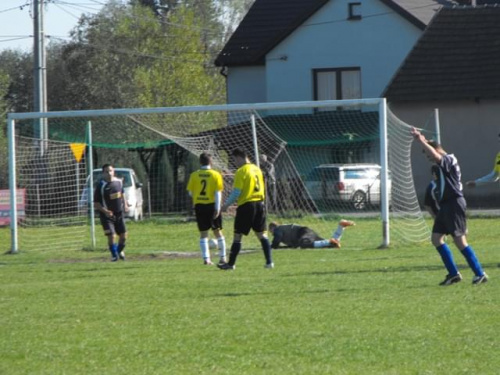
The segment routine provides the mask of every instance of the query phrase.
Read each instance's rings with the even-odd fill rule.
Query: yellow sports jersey
[[[215,203],[215,192],[223,190],[223,180],[220,173],[211,169],[199,169],[191,174],[187,187],[187,190],[191,192],[194,204],[206,204]]]
[[[494,170],[497,174],[500,174],[500,152],[499,152],[496,157],[495,161]]]
[[[239,206],[247,202],[258,201],[264,200],[265,196],[265,188],[263,176],[261,169],[254,164],[248,163],[239,168],[235,173],[233,188],[241,190],[237,203]]]

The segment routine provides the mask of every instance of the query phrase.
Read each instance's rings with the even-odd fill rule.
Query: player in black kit
[[[94,192],[94,207],[99,212],[101,224],[105,234],[108,238],[108,244],[111,255],[111,261],[117,261],[119,258],[125,261],[125,255],[124,251],[127,235],[127,231],[124,218],[124,212],[128,212],[128,205],[125,198],[122,180],[114,176],[114,170],[113,166],[105,163],[102,167],[103,178],[99,182]],[[117,234],[119,238],[118,243],[114,242]]]

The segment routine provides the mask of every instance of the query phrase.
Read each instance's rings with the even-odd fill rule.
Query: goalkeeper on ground
[[[468,181],[466,184],[467,186],[472,188],[479,185],[483,185],[487,183],[492,183],[497,182],[500,178],[500,152],[498,152],[495,159],[495,163],[492,171],[488,174],[484,176],[471,181]],[[500,141],[500,132],[498,136],[499,138],[499,143]]]
[[[277,249],[282,242],[286,247],[297,248],[323,248],[327,247],[340,248],[340,239],[345,228],[356,224],[352,221],[344,220],[340,220],[337,228],[330,239],[325,239],[321,237],[313,230],[308,227],[292,224],[280,225],[275,222],[269,223],[269,232],[273,234],[273,240],[271,245],[273,249]]]

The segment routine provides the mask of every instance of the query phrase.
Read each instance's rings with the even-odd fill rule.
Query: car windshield
[[[345,178],[348,179],[374,179],[378,177],[380,173],[380,171],[376,169],[353,169],[349,170],[345,170]]]

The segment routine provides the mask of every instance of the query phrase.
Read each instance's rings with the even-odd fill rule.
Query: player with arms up
[[[187,187],[187,189],[193,201],[197,223],[200,234],[200,239],[199,244],[203,260],[205,265],[212,265],[209,247],[208,233],[211,228],[217,240],[217,245],[219,250],[220,264],[224,264],[226,259],[226,248],[225,239],[222,233],[221,203],[223,187],[223,180],[221,174],[211,168],[212,162],[212,158],[210,154],[206,153],[202,153],[199,158],[201,168],[191,174]]]
[[[445,242],[445,235],[450,234],[453,238],[455,244],[465,258],[468,264],[475,274],[472,281],[473,285],[488,282],[488,277],[482,268],[472,248],[467,242],[466,235],[467,231],[466,218],[466,202],[462,192],[461,173],[457,158],[452,154],[447,154],[440,144],[433,141],[428,141],[417,129],[412,128],[410,132],[413,137],[422,147],[424,152],[430,161],[439,167],[439,175],[436,180],[439,205],[439,209],[434,221],[431,240],[440,255],[448,273],[441,285],[450,285],[461,281],[462,277],[453,258],[451,250]]]
[[[94,208],[99,212],[100,220],[104,232],[108,239],[108,246],[111,253],[111,261],[117,261],[119,258],[125,261],[125,255],[124,251],[127,233],[124,216],[124,212],[128,212],[129,207],[124,195],[123,183],[121,179],[115,177],[113,165],[105,164],[102,168],[103,177],[99,182],[94,192]],[[119,235],[119,242],[115,243],[116,235]]]
[[[489,174],[471,181],[469,181],[465,184],[469,187],[473,188],[479,185],[483,185],[488,183],[492,183],[496,182],[500,180],[500,152],[498,152],[496,156],[494,165],[493,169]],[[498,137],[499,143],[500,141],[500,134],[499,132]]]
[[[252,229],[260,240],[266,261],[265,268],[271,268],[275,267],[272,261],[271,247],[267,237],[266,226],[265,189],[263,175],[261,169],[256,165],[251,163],[247,154],[243,149],[236,149],[231,153],[237,168],[234,178],[233,189],[223,206],[222,210],[226,211],[229,206],[235,201],[237,201],[237,208],[234,226],[234,235],[229,257],[228,263],[217,266],[223,270],[234,270],[237,257],[241,249],[241,243],[243,235],[247,235]]]

